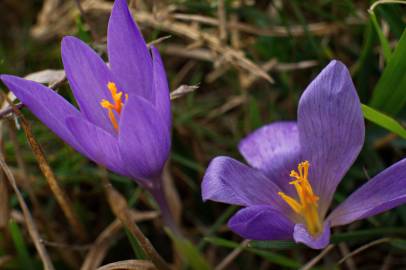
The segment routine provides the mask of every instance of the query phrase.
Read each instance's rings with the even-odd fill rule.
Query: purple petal
[[[128,172],[135,178],[141,181],[154,179],[158,179],[162,171],[165,162],[168,158],[170,147],[170,134],[166,124],[162,119],[151,103],[140,97],[131,95],[125,106],[120,120],[119,131],[119,146],[121,155]]]
[[[211,200],[225,203],[245,206],[262,205],[271,205],[282,212],[290,214],[292,212],[286,203],[279,197],[278,193],[281,189],[260,171],[249,167],[236,160],[228,157],[221,156],[213,159],[209,165],[204,176],[201,188],[203,200]]]
[[[295,194],[294,189],[289,183],[291,180],[290,173],[292,169],[295,169],[300,161],[300,152],[299,135],[297,125],[295,122],[277,122],[262,127],[256,130],[240,141],[239,146],[239,150],[249,164],[265,173],[270,179],[281,187],[284,192],[290,195]]]
[[[340,61],[332,61],[311,83],[307,88],[300,99],[298,111],[298,122],[300,142],[302,149],[303,158],[310,161],[311,166],[309,173],[311,182],[315,192],[320,198],[320,216],[324,216],[330,204],[334,191],[344,175],[357,157],[362,147],[364,140],[364,122],[359,99],[347,69]]]
[[[73,105],[69,103],[62,97],[52,90],[38,83],[20,78],[15,76],[7,75],[1,75],[1,79],[4,83],[15,95],[19,100],[23,103],[47,126],[67,143],[78,151],[84,154],[84,152],[80,145],[65,124],[65,119],[68,117],[81,117],[80,113]]]
[[[65,37],[62,41],[62,58],[65,71],[74,95],[82,113],[92,123],[101,127],[112,134],[116,134],[108,116],[108,112],[100,104],[103,98],[111,101],[111,95],[107,87],[108,82],[113,82],[117,84],[110,71],[102,59],[87,45],[75,37]]]
[[[310,234],[309,233],[305,225],[301,224],[296,224],[294,228],[293,239],[294,237],[295,242],[300,243],[302,243],[314,249],[322,249],[326,247],[329,243],[330,239],[330,225],[326,222],[323,227],[323,232],[319,235],[315,237]]]
[[[164,119],[167,124],[169,129],[171,128],[171,111],[170,94],[165,69],[158,50],[152,46],[151,50],[153,59],[153,82],[154,91],[156,96],[155,105],[156,110],[161,114],[162,119]]]
[[[258,205],[260,206],[252,206],[241,209],[229,220],[228,225],[230,229],[244,238],[255,240],[292,240],[294,224],[280,212],[269,206]]]
[[[85,155],[96,163],[106,167],[110,170],[122,175],[126,175],[118,148],[118,142],[117,138],[99,127],[91,123],[82,117],[83,118],[73,117],[66,118],[66,123],[71,132],[85,151]]]
[[[333,226],[344,225],[354,221],[378,214],[390,209],[406,203],[406,159],[403,159],[385,170],[379,174],[362,186],[352,194],[330,214],[329,219]]]
[[[129,95],[136,94],[142,96],[154,104],[155,96],[152,86],[152,59],[145,42],[129,11],[125,0],[116,0],[114,4],[108,26],[108,54],[112,72],[119,78],[122,85]]]

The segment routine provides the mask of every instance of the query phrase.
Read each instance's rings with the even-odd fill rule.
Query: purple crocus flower
[[[229,157],[220,156],[211,161],[202,182],[202,196],[204,200],[209,200],[244,206],[229,221],[228,225],[235,232],[245,238],[256,240],[294,240],[315,249],[324,248],[329,242],[331,227],[343,225],[372,216],[402,204],[406,202],[406,158],[388,168],[367,182],[330,213],[327,213],[337,186],[360,152],[364,141],[364,122],[359,99],[347,69],[341,62],[333,61],[308,85],[299,102],[297,122],[276,122],[260,128],[242,140],[239,145],[239,150],[251,167],[245,165]]]
[[[153,47],[149,50],[141,34],[130,13],[125,0],[115,0],[108,26],[108,54],[110,66],[106,65],[102,58],[87,45],[75,37],[64,37],[62,41],[61,52],[66,75],[80,110],[52,90],[38,83],[9,75],[2,75],[1,79],[14,94],[47,126],[67,143],[79,152],[95,162],[119,174],[134,179],[153,194],[160,205],[163,215],[169,220],[170,216],[162,190],[161,174],[165,163],[168,158],[171,144],[171,123],[170,98],[166,74],[158,50]]]

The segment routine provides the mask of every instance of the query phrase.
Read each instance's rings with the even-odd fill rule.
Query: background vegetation
[[[0,269],[42,269],[43,257],[38,255],[36,245],[42,244],[56,269],[94,269],[101,265],[124,260],[145,258],[136,240],[115,218],[104,192],[102,179],[108,178],[116,189],[125,197],[132,208],[131,215],[161,255],[177,268],[256,269],[406,269],[406,206],[400,207],[387,213],[333,230],[332,244],[321,252],[288,242],[248,242],[229,231],[225,224],[237,208],[212,202],[202,203],[200,192],[201,178],[210,159],[217,155],[227,155],[242,159],[235,148],[242,137],[264,124],[279,120],[295,120],[299,96],[313,77],[333,58],[343,61],[349,68],[364,107],[367,124],[366,142],[361,154],[338,188],[333,204],[337,204],[369,178],[406,155],[406,132],[402,124],[406,119],[406,61],[405,6],[398,2],[371,7],[374,1],[326,0],[309,1],[197,0],[134,0],[129,5],[148,43],[154,40],[162,53],[172,90],[178,89],[181,85],[198,86],[196,90],[173,101],[173,142],[171,158],[166,171],[172,207],[179,215],[182,228],[190,242],[178,241],[179,251],[175,252],[170,239],[164,230],[154,201],[132,181],[104,171],[68,147],[42,124],[26,108],[21,111],[31,127],[32,135],[42,148],[60,189],[52,187],[52,176],[44,177],[37,161],[43,155],[27,142],[24,119],[10,112],[8,103],[3,99],[0,125],[2,154],[32,215],[39,234],[37,240],[29,235],[26,213],[4,174],[0,175]],[[0,4],[0,72],[25,76],[50,84],[69,100],[73,100],[69,87],[61,75],[60,42],[62,35],[76,35],[87,42],[105,57],[106,25],[112,2],[105,0],[30,0],[24,1],[2,0]],[[76,217],[68,221],[63,205],[55,194],[65,194]],[[46,171],[46,164],[40,160],[41,168]],[[1,85],[4,94],[8,91]],[[53,71],[37,73],[49,69]]]

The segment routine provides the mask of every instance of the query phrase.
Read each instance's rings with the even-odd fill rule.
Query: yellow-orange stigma
[[[113,103],[103,98],[99,105],[108,110],[108,115],[111,122],[115,130],[118,131],[118,122],[115,115],[113,111],[114,111],[120,116],[122,108],[124,105],[122,98],[123,92],[119,92],[117,89],[116,84],[113,82],[108,82],[107,87],[108,88],[110,92],[112,97]],[[125,100],[129,99],[128,98],[128,94],[125,95]]]
[[[298,164],[298,171],[291,170],[290,176],[295,179],[289,183],[294,186],[298,195],[298,200],[291,197],[282,192],[278,192],[278,194],[293,210],[295,212],[304,218],[307,227],[309,231],[312,235],[317,235],[322,231],[322,227],[320,219],[318,212],[318,203],[319,197],[314,194],[311,186],[308,179],[308,171],[310,165],[308,161],[305,161]]]

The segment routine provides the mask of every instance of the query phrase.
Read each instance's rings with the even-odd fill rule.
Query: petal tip
[[[332,59],[329,64],[326,66],[325,70],[336,72],[339,72],[348,71],[348,69],[346,65],[342,62],[340,60]]]
[[[62,38],[61,45],[61,46],[65,46],[69,44],[70,43],[78,41],[79,39],[73,36],[67,35],[69,36],[65,36]]]
[[[0,74],[0,81],[1,79],[4,83],[8,81],[14,77],[16,76],[4,74]]]

